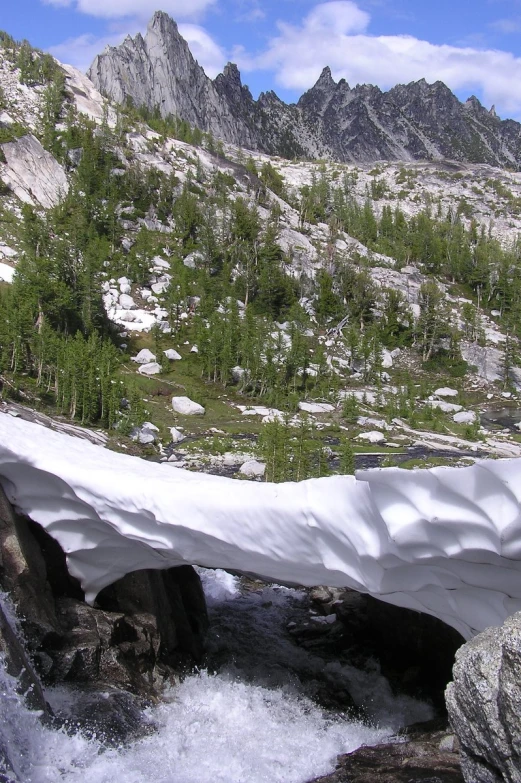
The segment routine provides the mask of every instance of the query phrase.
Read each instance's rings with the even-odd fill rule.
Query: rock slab
[[[446,691],[446,703],[451,723],[460,741],[462,770],[466,783],[520,783],[521,773],[521,612],[507,618],[502,627],[489,628],[461,647],[457,653],[453,673],[453,679]]]
[[[205,411],[204,407],[185,396],[175,396],[171,398],[173,411],[182,415],[204,415]]]
[[[69,186],[65,171],[52,155],[44,149],[40,142],[30,134],[15,141],[3,144],[0,148],[4,154],[6,163],[0,166],[0,177],[7,186],[24,202],[34,206],[38,205],[47,209],[54,207],[68,192]]]

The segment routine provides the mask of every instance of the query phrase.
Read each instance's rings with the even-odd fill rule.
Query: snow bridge
[[[132,570],[194,564],[246,573],[284,584],[345,586],[402,607],[430,613],[455,628],[467,639],[487,627],[501,624],[507,616],[521,609],[521,460],[485,460],[464,468],[439,468],[411,471],[394,468],[365,471],[353,476],[339,476],[282,484],[246,482],[194,473],[118,453],[7,415],[0,415],[0,478],[9,500],[56,539],[66,553],[70,572],[81,581],[88,600],[93,601],[100,590]]]

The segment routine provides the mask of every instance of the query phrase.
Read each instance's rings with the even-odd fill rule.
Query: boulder
[[[376,444],[384,443],[386,439],[385,434],[376,430],[366,432],[364,433],[360,433],[356,439],[368,441],[369,443]]]
[[[266,469],[266,465],[256,460],[248,460],[241,465],[239,472],[243,475],[250,477],[263,477]]]
[[[382,353],[382,365],[381,363],[382,368],[387,369],[391,368],[393,365],[393,357],[390,351],[384,350]]]
[[[172,407],[175,412],[184,415],[204,415],[206,409],[186,396],[174,396],[172,399]]]
[[[15,272],[15,268],[3,262],[0,262],[0,281],[11,283],[12,284]]]
[[[454,403],[450,403],[440,400],[429,399],[425,401],[425,404],[433,408],[440,410],[445,413],[457,413],[462,411],[462,406]]]
[[[176,444],[182,442],[186,437],[180,430],[174,427],[173,426],[170,430],[171,437],[172,443]]]
[[[165,293],[169,286],[169,282],[157,282],[152,284],[151,288],[154,294],[159,295]]]
[[[204,258],[200,252],[195,251],[187,255],[183,260],[183,265],[194,270],[198,265],[204,261]]]
[[[521,613],[517,613],[507,619],[501,628],[489,628],[465,644],[458,650],[453,671],[453,680],[446,689],[446,702],[451,724],[460,741],[462,770],[466,783],[518,783],[521,779],[521,688]]]
[[[460,770],[459,757],[453,735],[443,730],[435,731],[422,730],[421,723],[411,736],[404,735],[403,741],[380,744],[373,747],[363,746],[351,753],[339,756],[337,760],[337,768],[334,773],[316,779],[311,783],[463,783],[464,779]]]
[[[477,419],[477,414],[473,411],[461,411],[452,416],[454,422],[461,424],[474,424]]]
[[[159,374],[161,371],[161,366],[156,362],[149,362],[151,363],[141,364],[138,371],[141,374],[150,375]]]
[[[181,355],[174,349],[168,349],[163,351],[166,357],[170,360],[174,361],[181,360]]]
[[[165,320],[160,320],[158,319],[156,323],[160,330],[163,334],[170,334],[172,330],[169,322]]]
[[[156,355],[152,353],[149,349],[142,349],[135,357],[131,357],[131,360],[139,364],[145,364],[156,361]]]
[[[136,427],[131,431],[130,436],[132,439],[144,445],[153,443],[156,439],[156,435],[159,431],[156,426],[149,422],[145,422],[140,427]]]
[[[434,394],[439,397],[454,397],[458,396],[458,391],[454,389],[447,387],[442,387],[435,390]]]
[[[121,293],[119,297],[119,303],[120,307],[124,310],[130,310],[135,308],[135,303],[132,297],[125,293]]]
[[[475,368],[477,375],[491,382],[497,381],[504,382],[504,352],[502,348],[491,346],[481,346],[476,343],[462,343],[461,350],[462,356],[467,363]],[[509,381],[517,389],[521,389],[521,367],[511,367],[509,373]]]
[[[246,371],[245,369],[238,365],[231,369],[231,375],[234,383],[240,383],[245,375]]]
[[[231,467],[240,466],[246,462],[252,460],[253,456],[250,454],[242,452],[225,452],[222,456],[218,455],[217,459],[222,462],[223,466]]]

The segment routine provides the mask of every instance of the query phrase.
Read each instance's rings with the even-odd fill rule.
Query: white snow
[[[57,539],[67,553],[69,569],[81,581],[90,601],[105,586],[131,571],[144,568],[160,568],[187,563],[256,574],[273,581],[305,585],[344,586],[366,592],[394,604],[433,614],[469,637],[488,626],[501,624],[507,616],[521,609],[521,459],[480,461],[470,467],[410,471],[393,468],[360,472],[357,477],[339,476],[285,484],[248,482],[181,471],[110,451],[9,416],[0,416],[0,473],[9,498]]]

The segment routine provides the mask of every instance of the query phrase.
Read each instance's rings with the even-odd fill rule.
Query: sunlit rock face
[[[377,86],[361,85],[351,88],[343,78],[336,82],[326,66],[316,84],[301,97],[297,104],[284,104],[273,91],[262,93],[256,101],[242,81],[237,66],[229,63],[214,80],[210,79],[193,57],[175,22],[165,12],[155,12],[144,36],[127,37],[119,47],[108,47],[95,58],[87,74],[99,91],[115,101],[159,110],[162,116],[173,115],[225,141],[244,147],[286,157],[327,158],[343,161],[367,162],[381,160],[439,160],[445,158],[472,163],[519,167],[521,160],[519,149],[520,124],[512,120],[503,121],[473,98],[463,103],[440,80],[430,85],[424,79],[383,92]]]
[[[50,208],[56,205],[67,194],[69,186],[64,169],[49,152],[47,152],[33,135],[29,134],[17,140],[2,145],[1,149],[7,162],[0,166],[0,178],[24,203]]]
[[[482,461],[471,467],[407,471],[394,468],[361,472],[357,477],[339,476],[287,484],[253,483],[194,473],[116,453],[2,414],[0,418],[0,475],[9,500],[56,538],[67,555],[70,572],[80,580],[89,600],[119,577],[134,570],[192,564],[250,573],[284,584],[345,586],[397,605],[433,614],[468,638],[485,628],[501,624],[507,616],[521,609],[521,460]]]

